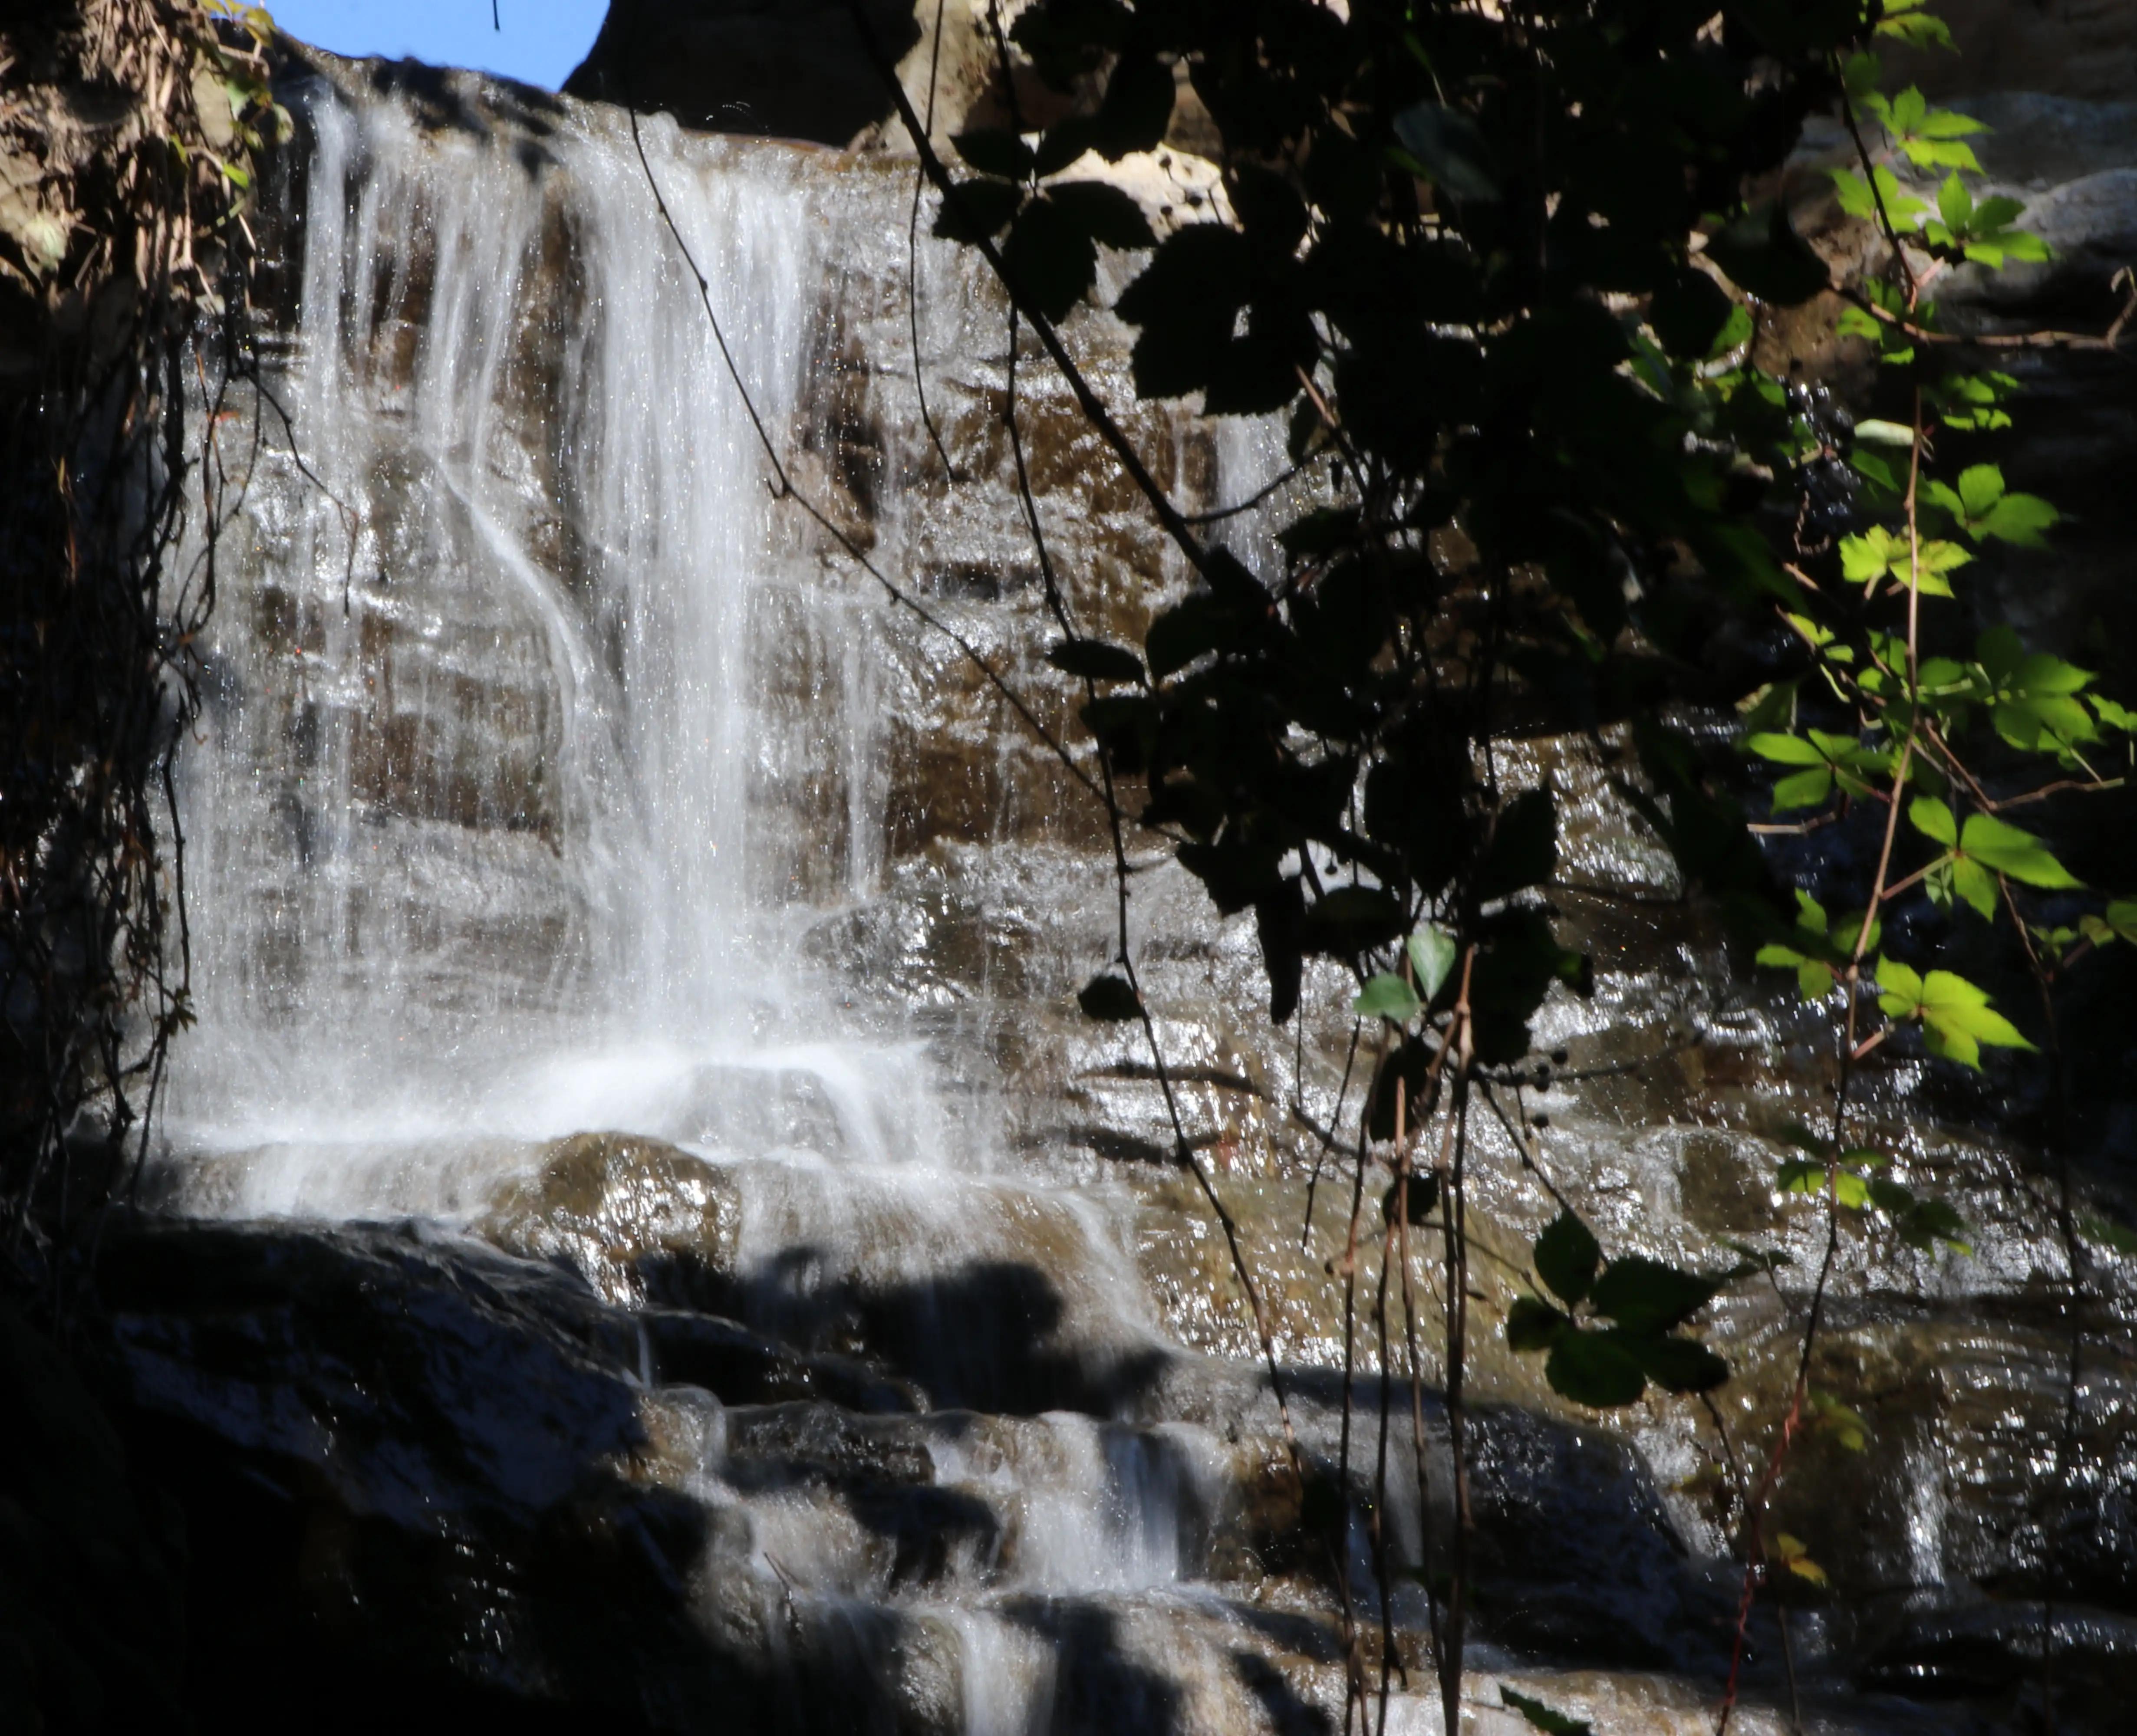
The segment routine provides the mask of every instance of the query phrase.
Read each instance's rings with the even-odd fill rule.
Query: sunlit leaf
[[[1949,847],[1955,845],[1958,840],[1957,826],[1949,806],[1942,801],[1928,797],[1917,797],[1910,805],[1907,815],[1914,827],[1934,841]]]
[[[1423,1012],[1424,1005],[1410,984],[1400,976],[1384,973],[1372,976],[1352,1002],[1353,1010],[1363,1018],[1382,1018],[1405,1024]]]
[[[1911,447],[1914,444],[1915,435],[1912,428],[1904,425],[1873,418],[1867,418],[1854,424],[1856,439],[1877,445],[1902,448]]]
[[[1846,1451],[1856,1452],[1864,1452],[1872,1430],[1861,1415],[1831,1393],[1813,1389],[1809,1394],[1813,1431],[1832,1439]]]
[[[2072,888],[2081,885],[2034,835],[1984,813],[1967,819],[1959,844],[1964,853],[1989,868],[2026,884],[2046,889]]]
[[[1787,1533],[1780,1533],[1774,1539],[1774,1557],[1791,1573],[1814,1584],[1823,1586],[1828,1582],[1825,1569],[1808,1556],[1804,1545],[1798,1539]]]
[[[1417,980],[1419,993],[1428,1003],[1447,981],[1459,954],[1455,937],[1430,924],[1411,933],[1406,942],[1406,950]]]

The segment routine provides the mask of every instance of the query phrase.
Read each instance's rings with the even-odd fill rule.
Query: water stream
[[[1137,1146],[1157,1107],[1134,1053],[1074,1021],[1068,994],[1109,948],[1107,867],[1082,799],[964,661],[776,498],[752,408],[791,473],[897,581],[952,619],[1060,725],[1024,531],[1000,487],[948,489],[918,414],[904,304],[909,179],[887,163],[643,126],[644,163],[621,112],[326,60],[290,88],[303,137],[272,217],[282,261],[269,382],[283,412],[265,412],[245,523],[227,550],[198,727],[180,757],[197,1027],[175,1051],[159,1199],[183,1217],[338,1225],[400,1219],[569,1268],[630,1330],[606,1379],[640,1415],[632,1476],[685,1499],[706,1537],[685,1601],[783,1726],[1026,1736],[1094,1730],[1326,1730],[1342,1719],[1335,1585],[1298,1548],[1298,1500],[1211,1225]],[[1479,1498],[1497,1587],[1477,1667],[1536,1659],[1711,1674],[1735,1591],[1691,1502],[1597,1430],[1507,1409],[1480,1422]],[[1250,934],[1227,930],[1207,952],[1154,951],[1192,1131],[1224,1171],[1265,1255],[1307,1459],[1331,1477],[1341,1390],[1321,1262],[1341,1224],[1293,1252],[1303,1165],[1280,1162],[1277,1042],[1239,1032],[1259,991]],[[1756,1133],[1688,1134],[1606,1066],[1589,1121],[1570,1115],[1599,1221],[1676,1252],[1766,1210]],[[1058,390],[1034,370],[1025,389],[1039,511],[1094,620],[1124,619],[1180,576]],[[1000,481],[1000,308],[959,250],[925,238],[918,351],[952,455]],[[1715,972],[1713,937],[1690,932],[1607,972],[1609,1011],[1556,1008],[1552,1041],[1666,1036]],[[1281,462],[1269,430],[1137,411],[1159,474],[1193,507],[1244,498]],[[1927,1588],[1945,1579],[1944,1484],[1903,1434],[1886,1477]],[[1658,1675],[1566,1689],[1609,1729],[1676,1729],[1699,1695]],[[785,1372],[747,1403],[688,1370],[741,1330]],[[1404,1422],[1383,1515],[1399,1568],[1425,1554]],[[1120,329],[1080,315],[1069,333],[1117,404],[1129,401]],[[1700,1461],[1688,1414],[1647,1430],[1648,1457],[1689,1487]],[[1142,936],[1205,920],[1174,876],[1138,892]],[[1569,844],[1601,881],[1654,868],[1608,826]],[[1379,1621],[1363,1507],[1340,1576],[1365,1620]],[[699,266],[747,396],[731,379],[649,173]],[[1738,1009],[1717,1054],[1777,1053],[1784,1033]],[[1423,1674],[1394,1697],[1389,1729],[1438,1729]],[[1414,1578],[1393,1600],[1414,1666],[1424,1604]],[[1521,1212],[1511,1151],[1482,1197]],[[1479,1375],[1519,1398],[1540,1389],[1511,1363]],[[1251,516],[1223,532],[1250,562],[1263,557]],[[1774,1328],[1755,1297],[1736,1309],[1746,1341]],[[1443,1433],[1431,1407],[1428,1466],[1444,1495]]]
[[[310,147],[290,218],[295,313],[275,381],[304,464],[270,455],[251,504],[254,554],[219,611],[205,714],[182,763],[198,1027],[184,1046],[170,1094],[169,1203],[213,1216],[476,1220],[501,1188],[538,1173],[548,1142],[587,1129],[653,1137],[711,1165],[733,1199],[732,1258],[752,1325],[806,1341],[829,1294],[918,1295],[905,1360],[940,1400],[984,1403],[1021,1384],[1035,1417],[899,1431],[921,1486],[970,1511],[935,1538],[920,1599],[956,1636],[964,1727],[977,1736],[1044,1728],[1055,1646],[987,1611],[998,1597],[1144,1597],[1198,1575],[1224,1495],[1216,1442],[1188,1422],[1140,1430],[1062,1412],[1000,1359],[1017,1352],[969,1316],[1001,1299],[971,1275],[1042,1259],[1074,1316],[1066,1353],[1078,1364],[1164,1353],[1112,1203],[1031,1183],[1009,1167],[983,1082],[952,1113],[936,1057],[897,998],[810,960],[805,936],[883,894],[886,601],[826,563],[773,497],[752,407],[792,463],[830,304],[891,280],[903,190],[882,174],[823,175],[823,153],[682,138],[665,119],[647,124],[643,168],[618,116],[582,112],[505,139],[314,81],[302,95]],[[747,1573],[765,1607],[801,1597],[862,1656],[912,1568],[822,1489],[778,1471],[807,1458],[776,1413],[748,1430],[713,1403],[697,1449],[699,1498],[747,1516]],[[728,375],[685,263],[647,187],[650,168],[704,271],[749,400]],[[872,509],[884,565],[903,570],[915,553],[889,456]],[[925,337],[939,351],[971,337],[954,255],[939,250],[952,291]],[[984,539],[959,552],[967,570],[1021,557]]]

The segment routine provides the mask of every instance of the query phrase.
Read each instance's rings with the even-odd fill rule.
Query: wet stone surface
[[[104,1272],[108,1366],[129,1445],[184,1492],[202,1665],[191,1691],[207,1728],[270,1723],[326,1680],[348,1685],[324,1712],[372,1729],[411,1704],[518,1724],[712,1731],[1327,1733],[1341,1727],[1346,1593],[1377,1664],[1374,1523],[1397,1568],[1392,1726],[1438,1728],[1422,1652],[1452,1523],[1441,1297],[1414,1272],[1425,1485],[1418,1473],[1400,1282],[1384,1335],[1373,1303],[1386,1252],[1375,1172],[1357,1228],[1356,1315],[1332,1274],[1351,1241],[1348,1169],[1314,1135],[1346,1096],[1349,989],[1337,972],[1309,981],[1303,1030],[1273,1031],[1250,923],[1211,918],[1156,841],[1134,835],[1131,922],[1187,1140],[1239,1229],[1266,1299],[1303,1483],[1292,1467],[1220,1227],[1174,1140],[1164,1092],[1136,1033],[1076,1012],[1074,991],[1113,954],[1117,916],[1101,811],[941,632],[883,601],[766,491],[615,115],[479,82],[320,61],[299,101],[324,196],[287,212],[292,401],[364,522],[352,570],[335,513],[272,458],[212,650],[212,702],[194,761],[202,1028],[174,1085],[180,1157],[153,1196],[188,1221],[115,1224]],[[1517,1729],[1502,1683],[1580,1715],[1603,1733],[1708,1729],[1734,1638],[1731,1460],[1759,1463],[1788,1405],[1804,1277],[1824,1246],[1815,1203],[1775,1193],[1790,1125],[1830,1089],[1816,1024],[1747,979],[1712,913],[1679,899],[1659,847],[1614,790],[1623,743],[1530,743],[1508,763],[1572,815],[1558,914],[1596,963],[1593,997],[1554,996],[1532,1067],[1502,1081],[1472,1147],[1471,1441],[1478,1635],[1465,1729]],[[2057,1306],[2048,1198],[2024,1110],[1928,1087],[1907,1056],[1864,1099],[1862,1132],[1976,1225],[1971,1252],[1916,1255],[1846,1223],[1816,1380],[1865,1421],[1863,1448],[1803,1439],[1775,1520],[1829,1575],[1761,1600],[1734,1729],[1784,1729],[1792,1661],[1804,1729],[1835,1733],[2025,1729],[2052,1636],[2071,1729],[2119,1729],[2136,1691],[2132,1321]],[[1066,732],[1071,687],[1007,486],[1003,331],[991,291],[924,242],[920,325],[931,401],[962,482],[920,431],[903,289],[907,182],[893,164],[645,130],[794,472],[829,518]],[[1575,1409],[1505,1345],[1502,1323],[1548,1209],[1542,1168],[1614,1252],[1732,1264],[1731,1240],[1788,1256],[1778,1282],[1734,1285],[1713,1306],[1711,1335],[1736,1369],[1712,1413],[1650,1400],[1604,1419]],[[1020,406],[1040,513],[1088,630],[1129,639],[1183,579],[1044,369],[1020,369]],[[1138,407],[1130,431],[1170,487],[1199,509],[1239,498],[1270,466],[1268,431]],[[2083,430],[2056,462],[2090,462],[2093,531],[2072,535],[2073,587],[2112,621],[2127,572],[2113,479],[2100,468],[2126,414],[2076,369],[2046,377]],[[2012,109],[2008,173],[2058,185],[2100,114]],[[2083,1203],[2113,1206],[2115,1092],[2081,1103]],[[1068,337],[1111,402],[1132,397],[1120,328],[1078,314]],[[1396,1407],[1375,1498],[1383,1335]],[[2075,1323],[2080,1398],[2056,1463]],[[1352,1369],[1354,1436],[1343,1467],[1343,1369]]]

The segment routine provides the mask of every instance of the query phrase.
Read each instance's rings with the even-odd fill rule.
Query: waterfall
[[[580,119],[514,143],[425,125],[406,105],[319,95],[308,107],[315,143],[295,231],[303,263],[296,322],[279,383],[305,475],[271,456],[253,497],[253,558],[224,590],[202,726],[182,757],[199,1028],[184,1047],[173,1097],[173,1144],[189,1150],[281,1149],[248,1183],[254,1208],[355,1208],[362,1193],[304,1194],[368,1150],[475,1137],[528,1140],[611,1126],[733,1150],[813,1143],[876,1163],[938,1155],[946,1135],[912,1042],[800,959],[806,930],[873,889],[883,828],[874,596],[829,581],[769,491],[770,468],[627,136]],[[779,438],[794,430],[820,302],[855,236],[795,153],[684,140],[663,119],[644,127],[649,163],[703,268],[755,410]]]
[[[711,1656],[740,1709],[648,1725],[1078,1736],[1088,1730],[1331,1730],[1343,1721],[1345,1622],[1377,1644],[1382,1588],[1404,1665],[1385,1728],[1438,1729],[1424,1658],[1427,1566],[1454,1523],[1445,1413],[1428,1393],[1413,1437],[1400,1323],[1379,1321],[1381,1179],[1324,1160],[1314,1121],[1356,1115],[1348,980],[1326,962],[1299,1024],[1272,1030],[1251,914],[1220,922],[1157,839],[1131,834],[1132,936],[1171,1076],[1161,1092],[1140,1030],[1078,1019],[1074,993],[1117,948],[1111,839],[1094,805],[957,643],[891,599],[775,486],[765,444],[840,532],[1002,674],[1042,727],[1080,740],[1002,433],[1005,312],[984,266],[925,231],[909,272],[910,163],[681,132],[608,109],[454,75],[317,58],[287,90],[302,135],[262,208],[261,388],[213,431],[246,506],[217,546],[201,714],[177,758],[194,1028],[176,1043],[150,1201],[183,1223],[120,1221],[111,1234],[123,1352],[148,1408],[235,1441],[230,1486],[329,1490],[302,1527],[307,1578],[280,1637],[340,1646],[344,1603],[434,1670],[570,1709],[699,1690]],[[1703,1414],[1686,1406],[1623,1425],[1566,1416],[1492,1317],[1522,1290],[1543,1164],[1611,1247],[1709,1267],[1750,1236],[1815,1270],[1823,1231],[1772,1196],[1773,1129],[1800,1115],[1800,1054],[1693,911],[1635,930],[1614,900],[1667,882],[1660,851],[1582,751],[1516,743],[1501,774],[1566,797],[1572,928],[1598,956],[1597,1000],[1553,999],[1538,1028],[1560,1053],[1534,1152],[1480,1119],[1469,1136],[1480,1241],[1468,1442],[1480,1676],[1541,1659],[1576,1672],[1513,1678],[1608,1731],[1692,1727],[1738,1608]],[[2062,1417],[2063,1340],[1986,1310],[1925,1260],[1915,1315],[1835,1280],[1865,1376],[1969,1355],[1948,1458],[1878,1392],[1869,1467],[1818,1473],[1881,1586],[1966,1589],[1980,1539],[2028,1535],[2008,1417]],[[1034,502],[1081,632],[1130,644],[1187,576],[1059,378],[1031,348],[1016,389]],[[1248,501],[1285,468],[1282,430],[1139,401],[1122,326],[1085,310],[1063,337],[1184,511]],[[610,1507],[494,1514],[425,1466],[509,1465],[521,1449]],[[553,1680],[548,1622],[577,1632],[641,1542],[655,1585]],[[1263,575],[1308,484],[1205,531]],[[1732,1293],[1725,1340],[1754,1375],[1785,1311],[1781,1283]],[[1256,1276],[1287,1391],[1281,1419],[1225,1246],[1234,1227]],[[1981,1214],[1984,1270],[2052,1271],[2061,1251]],[[560,1536],[589,1531],[600,1572],[511,1578]],[[1839,1656],[1839,1614],[1797,1631],[1807,1681]],[[1171,1162],[1175,1109],[1232,1222]],[[1925,1121],[1909,1160],[1983,1157]],[[507,1399],[482,1385],[499,1367],[564,1372]],[[1415,1325],[1429,1383],[1438,1329],[1429,1269]],[[2103,1417],[2132,1413],[2120,1373],[2085,1401]],[[2100,1583],[2131,1555],[2103,1521]],[[332,1552],[404,1526],[374,1559]]]
[[[1166,1331],[1236,1355],[1244,1326],[1216,1236],[1163,1165],[1111,1160],[1164,1151],[1161,1103],[1141,1049],[1068,1017],[1075,988],[1116,945],[1103,829],[1075,786],[948,640],[895,605],[774,489],[765,445],[882,569],[963,632],[1064,732],[1075,696],[1041,656],[1051,637],[1000,432],[1004,309],[964,249],[922,241],[918,353],[935,417],[970,484],[950,487],[919,415],[905,304],[909,169],[800,147],[692,137],[588,105],[542,106],[471,80],[412,90],[333,63],[296,92],[307,144],[285,194],[260,414],[217,430],[226,463],[252,467],[245,519],[222,541],[200,722],[178,757],[197,1027],[175,1050],[159,1199],[182,1216],[336,1223],[411,1218],[578,1270],[605,1306],[640,1310],[617,1372],[642,1418],[642,1477],[688,1498],[708,1536],[693,1617],[742,1655],[776,1724],[835,1729],[924,1704],[913,1726],[986,1735],[1145,1726],[1166,1705],[1195,1728],[1309,1727],[1341,1700],[1336,1656],[1312,1622],[1254,1602],[1321,1595],[1260,1559],[1297,1521],[1273,1400],[1254,1366],[1190,1351]],[[1122,637],[1183,573],[1049,371],[1034,364],[1019,399],[1040,518],[1088,630]],[[1135,404],[1121,328],[1093,314],[1068,328],[1166,486],[1195,508],[1251,497],[1283,464],[1277,431]],[[1185,1112],[1204,1146],[1279,1110],[1195,1014],[1167,1024]],[[1148,977],[1215,1007],[1259,998],[1248,931],[1195,958],[1153,953]],[[772,1346],[772,1393],[740,1403],[691,1357],[741,1330]],[[1398,1566],[1423,1554],[1406,1430],[1390,1456],[1389,1536]],[[1171,868],[1137,880],[1142,932],[1185,926],[1200,897]],[[1291,1397],[1302,1449],[1332,1474],[1339,1408],[1328,1382]],[[656,184],[718,314],[747,399],[728,373]],[[1361,1520],[1345,1572],[1357,1608],[1377,1607]],[[1235,516],[1210,532],[1259,566],[1266,528]],[[1431,1728],[1424,1701],[1396,1707],[1395,1728]],[[1424,1606],[1409,1584],[1391,1600],[1412,1629]]]

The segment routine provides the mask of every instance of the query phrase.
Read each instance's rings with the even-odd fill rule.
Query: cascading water
[[[303,235],[302,312],[285,379],[297,443],[319,484],[274,496],[257,586],[226,610],[202,740],[184,758],[202,1028],[175,1091],[178,1143],[218,1146],[555,1134],[594,1124],[704,1139],[737,1113],[761,1119],[770,1080],[811,1077],[857,1156],[909,1158],[941,1142],[908,1055],[894,1043],[823,1041],[838,999],[794,963],[801,927],[869,884],[881,800],[866,649],[872,605],[831,591],[782,537],[757,440],[629,149],[559,131],[540,165],[472,139],[424,138],[402,109],[320,103]],[[782,154],[683,151],[658,127],[653,149],[736,317],[735,351],[768,425],[791,425],[830,229]]]
[[[224,584],[202,722],[181,763],[198,1014],[171,1087],[165,1199],[195,1215],[478,1219],[505,1188],[538,1174],[550,1141],[589,1128],[660,1140],[704,1162],[732,1215],[730,1306],[757,1325],[808,1343],[857,1295],[888,1309],[905,1368],[937,1400],[1045,1413],[899,1428],[922,1490],[966,1513],[915,1593],[879,1539],[790,1467],[810,1459],[791,1417],[696,1411],[692,1496],[746,1523],[739,1568],[760,1615],[805,1598],[840,1669],[881,1678],[886,1607],[956,1637],[957,1723],[976,1735],[1045,1729],[1064,1634],[990,1613],[993,1600],[1161,1597],[1200,1573],[1228,1500],[1223,1450],[1193,1423],[1139,1428],[1045,1409],[1107,1391],[1108,1370],[1167,1358],[1122,1242],[1122,1203],[1005,1174],[983,1078],[954,1111],[907,1008],[810,959],[810,940],[882,891],[885,604],[826,566],[778,501],[752,418],[797,445],[830,309],[893,277],[902,190],[880,174],[827,182],[810,152],[682,139],[665,120],[645,125],[643,167],[621,117],[577,110],[510,139],[314,82],[304,95],[312,148],[290,229],[302,275],[273,384],[300,460],[266,453],[252,496],[251,557]],[[966,536],[961,562],[886,489],[871,534],[971,571],[1025,558],[1015,542]],[[730,380],[649,173],[710,282],[749,401]],[[1004,1330],[996,1315],[1034,1268],[1049,1292]],[[967,309],[954,296],[929,341],[970,342]]]
[[[922,239],[919,352],[946,455],[923,429],[907,343],[908,169],[645,125],[456,75],[318,61],[290,96],[304,117],[302,167],[273,217],[289,278],[269,287],[269,402],[220,446],[254,477],[220,554],[204,711],[179,762],[197,1027],[174,1049],[160,1199],[215,1248],[204,1327],[156,1232],[110,1256],[158,1298],[124,1327],[143,1399],[342,1491],[354,1527],[388,1512],[419,1541],[365,1583],[430,1583],[434,1522],[496,1567],[475,1593],[445,1568],[438,1622],[462,1677],[539,1699],[563,1664],[553,1634],[511,1664],[547,1506],[518,1531],[426,1428],[487,1467],[589,1441],[571,1476],[689,1538],[654,1578],[761,1728],[1078,1736],[1078,1732],[1328,1729],[1341,1723],[1347,1617],[1377,1628],[1379,1531],[1398,1636],[1390,1730],[1438,1729],[1423,1663],[1426,1510],[1451,1524],[1443,1419],[1428,1396],[1422,1481],[1404,1405],[1375,1438],[1379,1365],[1329,1275],[1347,1257],[1347,1199],[1300,1227],[1320,1157],[1290,1106],[1325,1114],[1344,1066],[1347,1019],[1299,1040],[1241,1022],[1264,993],[1249,919],[1211,924],[1185,878],[1133,841],[1137,938],[1186,1132],[1220,1184],[1263,1285],[1307,1487],[1291,1472],[1222,1236],[1191,1185],[1140,1041],[1073,1013],[1074,989],[1112,955],[1110,852],[1093,810],[964,654],[889,601],[776,498],[752,406],[783,464],[876,562],[1003,672],[1046,725],[1073,736],[1002,430],[1003,310],[962,250]],[[1793,1234],[1799,1269],[1817,1263],[1805,1218],[1777,1216],[1765,1131],[1803,1111],[1769,1022],[1690,914],[1627,937],[1611,889],[1653,889],[1653,839],[1614,818],[1607,773],[1546,745],[1511,756],[1507,775],[1559,780],[1592,924],[1598,997],[1546,1010],[1594,1082],[1553,1097],[1540,1154],[1587,1215],[1625,1246],[1712,1258],[1723,1238]],[[1695,1494],[1711,1456],[1679,1411],[1638,1424],[1645,1461],[1589,1419],[1555,1419],[1533,1365],[1473,1328],[1478,1670],[1523,1656],[1711,1675],[1735,1574]],[[2057,1407],[2058,1344],[1996,1338],[1950,1465],[1917,1451],[1908,1420],[1876,1475],[1826,1489],[1861,1507],[1877,1581],[1964,1584],[1989,1523],[2013,1524],[2005,1414]],[[1018,401],[1038,512],[1085,630],[1131,639],[1181,576],[1057,379],[1020,368]],[[1079,314],[1068,328],[1163,484],[1195,510],[1250,497],[1282,461],[1268,430],[1134,402],[1122,333]],[[1487,1126],[1472,1148],[1478,1234],[1502,1239],[1472,1272],[1503,1306],[1539,1208],[1525,1166]],[[1699,1728],[1702,1685],[1584,1677],[1553,1689],[1606,1731]],[[1866,1371],[1917,1354],[1881,1302],[1860,1306]],[[1732,1296],[1733,1355],[1789,1332],[1785,1307]],[[532,1376],[518,1432],[499,1431],[482,1359]],[[288,1257],[265,1302],[231,1300],[222,1267]],[[655,179],[721,317],[748,402],[729,377]],[[730,1728],[697,1684],[645,1727]],[[1350,1515],[1343,1560],[1307,1505],[1340,1493]],[[1252,516],[1210,531],[1252,565],[1268,559]],[[2028,1247],[1984,1236],[1984,1266],[2023,1275]],[[1370,1294],[1377,1218],[1362,1218],[1359,1296]],[[1363,1381],[1357,1429],[1339,1422],[1346,1364]],[[1799,1661],[1816,1667],[1822,1622],[1805,1617]],[[1979,1497],[1988,1520],[1954,1524],[1950,1504]]]

